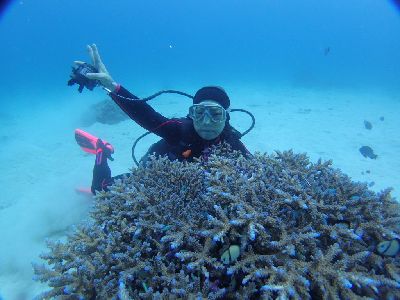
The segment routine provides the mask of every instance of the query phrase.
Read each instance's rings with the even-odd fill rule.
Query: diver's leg
[[[94,195],[96,191],[107,190],[107,188],[113,181],[111,175],[111,171],[107,161],[111,157],[111,153],[105,142],[98,138],[96,146],[96,155],[95,164],[93,170],[93,176],[91,190]]]
[[[111,178],[111,171],[108,165],[108,159],[113,160],[110,154],[114,153],[114,149],[111,144],[96,137],[91,134],[80,129],[75,129],[75,138],[78,144],[85,152],[90,153],[96,155],[95,164],[93,168],[93,176],[92,180],[91,191],[94,195],[96,191],[106,190],[107,192],[109,186],[114,183],[114,180],[121,179],[125,177],[129,177],[131,173],[122,174]]]

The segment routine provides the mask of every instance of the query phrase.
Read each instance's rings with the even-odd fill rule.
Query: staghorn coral
[[[376,245],[383,239],[399,238],[399,205],[390,195],[390,189],[377,194],[369,190],[366,185],[353,182],[346,175],[331,167],[331,161],[311,163],[305,154],[295,154],[291,151],[277,153],[273,155],[257,154],[248,160],[236,152],[232,152],[226,144],[213,149],[210,158],[192,163],[171,161],[165,158],[154,158],[144,167],[133,170],[130,177],[116,182],[109,191],[98,193],[90,220],[70,234],[66,242],[49,242],[50,252],[41,256],[49,265],[35,265],[36,279],[47,283],[52,288],[38,297],[46,299],[58,296],[63,299],[173,299],[177,298],[194,299],[208,298],[273,299],[388,299],[400,298],[400,257],[382,257],[375,252]],[[233,244],[240,246],[240,257],[224,263],[220,258]]]

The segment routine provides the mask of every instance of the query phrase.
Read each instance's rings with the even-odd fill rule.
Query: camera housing
[[[85,63],[84,63],[82,64],[81,64],[77,67],[72,67],[72,74],[70,75],[71,79],[68,82],[68,86],[73,86],[71,85],[78,84],[79,86],[78,90],[80,93],[82,92],[84,87],[92,91],[99,83],[99,81],[98,80],[90,79],[85,76],[88,73],[98,73],[98,69],[93,66],[89,64]]]

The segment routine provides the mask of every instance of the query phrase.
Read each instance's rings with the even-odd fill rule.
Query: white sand
[[[31,261],[39,262],[38,254],[46,250],[45,238],[61,238],[72,225],[77,224],[86,218],[93,199],[74,193],[75,186],[90,186],[92,168],[94,157],[82,152],[74,141],[73,131],[79,124],[80,111],[98,99],[104,98],[100,91],[93,93],[76,94],[60,95],[51,95],[58,101],[53,105],[16,113],[8,110],[7,117],[1,117],[0,136],[9,135],[1,150],[1,176],[2,195],[0,202],[0,299],[30,299],[45,288],[31,279],[33,275]],[[253,112],[257,122],[253,131],[242,139],[251,151],[271,152],[275,150],[286,150],[291,148],[296,152],[307,152],[313,162],[319,158],[332,159],[335,166],[357,181],[375,182],[371,189],[378,191],[392,185],[395,189],[393,195],[399,197],[400,142],[398,132],[400,128],[400,98],[376,91],[372,92],[328,91],[293,88],[241,87],[227,86],[233,103],[231,108],[244,108]],[[145,131],[128,119],[116,125],[95,124],[84,129],[109,141],[116,147],[115,161],[110,164],[114,175],[126,172],[133,164],[130,151],[133,140]],[[176,101],[173,96],[166,99],[152,101],[158,110],[167,116],[181,116],[186,114],[186,100]],[[235,113],[232,117],[232,124],[244,131],[250,123],[246,115]],[[379,157],[375,160],[362,157],[358,149],[364,145],[371,146]],[[157,137],[147,137],[137,146],[137,157],[141,156]],[[364,129],[364,120],[370,121],[373,126],[372,130]],[[39,102],[43,95],[37,95]],[[378,120],[383,115],[384,121]]]

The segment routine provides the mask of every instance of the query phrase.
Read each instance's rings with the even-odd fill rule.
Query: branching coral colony
[[[232,152],[224,145],[214,149],[208,160],[191,163],[172,162],[165,158],[152,159],[148,166],[133,170],[131,177],[115,183],[108,192],[97,193],[95,207],[89,221],[74,231],[65,242],[48,242],[50,252],[41,256],[49,265],[34,265],[36,279],[47,283],[52,288],[38,297],[46,299],[59,296],[63,299],[168,299],[183,298],[188,299],[217,298],[246,299],[356,299],[363,297],[375,299],[400,299],[400,258],[381,256],[375,250],[381,240],[399,238],[400,207],[387,190],[377,194],[369,190],[365,184],[355,183],[338,170],[332,168],[330,162],[310,163],[306,155],[290,152],[278,152],[273,155],[257,154],[251,159],[246,159],[236,152]]]

